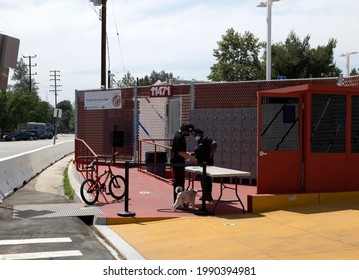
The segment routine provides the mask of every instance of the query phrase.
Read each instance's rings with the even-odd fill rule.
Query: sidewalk
[[[112,225],[109,227],[124,239],[147,259],[158,260],[203,260],[207,259],[220,260],[226,259],[259,260],[310,260],[327,259],[336,260],[359,259],[359,214],[358,209],[359,201],[352,201],[319,205],[315,208],[305,207],[283,211],[276,211],[259,215],[248,214],[224,217],[204,217],[182,218],[161,221],[133,223],[124,225]]]
[[[102,215],[94,226],[126,259],[133,260],[139,259],[158,260],[263,260],[359,260],[359,200],[355,199],[286,209],[259,214],[241,213],[229,215],[204,216],[196,216],[191,213],[181,213],[179,210],[175,216],[172,211],[165,211],[166,217],[152,217],[143,218],[140,209],[135,204],[133,195],[129,210],[135,210],[137,215],[133,218],[126,218],[118,217],[117,213],[123,210],[123,202],[99,205],[105,215],[112,216],[107,219]],[[62,185],[62,173],[71,157],[66,157],[39,174],[37,190],[48,191],[58,185]],[[142,177],[138,175],[139,183],[141,180],[141,188],[145,191],[154,178],[147,178],[144,185]],[[70,179],[74,190],[78,189],[79,185],[74,178]],[[70,164],[69,172],[70,178],[76,171]],[[136,177],[137,170],[133,170],[131,176]],[[148,205],[148,200],[143,200],[142,204]],[[46,176],[47,180],[42,180],[41,176]],[[133,185],[136,181],[133,177],[131,181]],[[159,216],[164,214],[155,210]],[[147,197],[144,192],[141,197]]]

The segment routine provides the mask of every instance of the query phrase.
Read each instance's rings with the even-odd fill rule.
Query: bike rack
[[[82,174],[83,178],[90,178],[94,180],[95,180],[95,176],[97,179],[98,175],[99,163],[99,158],[104,157],[106,161],[106,156],[97,155],[95,156],[80,156],[76,158],[76,170]],[[94,161],[95,161],[94,168],[91,169],[84,167]],[[100,189],[100,193],[108,205],[109,201],[104,194]]]
[[[98,157],[97,155],[95,156],[79,156],[75,159],[76,165],[76,170],[82,174],[83,178],[89,178],[94,179],[94,172],[97,177],[98,173]],[[89,169],[84,167],[94,161],[95,161],[95,168],[93,169]],[[84,174],[85,172],[85,176]]]

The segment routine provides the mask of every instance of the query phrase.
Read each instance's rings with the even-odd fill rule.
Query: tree
[[[8,91],[2,91],[0,94],[0,127],[2,132],[7,129],[16,130],[17,126],[21,123],[25,123],[30,121],[37,122],[41,122],[48,123],[51,119],[53,109],[50,103],[41,100],[37,94],[33,92],[24,94],[24,93],[20,91],[16,92]]]
[[[141,78],[138,80],[138,84],[141,86],[147,86],[152,85],[159,81],[168,83],[170,79],[175,79],[173,75],[173,73],[168,73],[163,70],[159,72],[156,72],[154,69],[150,75],[151,76],[146,75],[145,77]],[[175,78],[178,79],[179,79],[179,77]]]
[[[8,120],[7,127],[15,130],[18,124],[25,123],[30,121],[37,122],[48,122],[51,117],[51,113],[52,111],[51,106],[48,102],[42,101],[36,93],[32,92],[33,93],[23,94],[21,91],[16,93],[10,93],[8,101],[8,112],[7,110]]]
[[[350,76],[354,76],[359,75],[359,68],[357,69],[353,68],[350,73]]]
[[[342,71],[335,65],[334,58],[334,52],[337,42],[335,39],[330,39],[327,45],[323,46],[319,46],[315,49],[310,47],[310,35],[308,35],[301,41],[299,37],[292,31],[291,31],[284,43],[277,43],[272,45],[272,78],[281,75],[291,79],[306,78],[314,78],[338,76]]]
[[[247,31],[242,35],[237,32],[232,28],[226,30],[226,34],[222,36],[222,41],[217,42],[218,48],[213,50],[213,55],[218,62],[211,67],[211,72],[207,78],[213,81],[229,81],[252,80],[263,78],[263,72],[261,63],[259,59],[259,55],[260,51],[264,45],[251,33]]]
[[[131,72],[127,72],[126,74],[121,80],[117,81],[117,86],[121,88],[128,87],[133,87],[135,82],[135,78],[129,73]]]
[[[1,136],[0,134],[1,139],[3,138],[3,134],[4,130],[9,128],[8,124],[9,122],[8,108],[9,104],[8,99],[9,101],[9,93],[5,91],[0,91],[0,122]]]
[[[53,109],[50,103],[41,100],[37,93],[36,83],[32,79],[32,92],[29,91],[29,81],[28,71],[26,66],[22,59],[20,59],[12,77],[15,83],[8,91],[2,91],[0,95],[0,127],[2,132],[6,129],[10,129],[14,131],[20,123],[33,122],[41,122],[46,123],[51,122]]]
[[[24,62],[22,58],[20,58],[15,69],[11,78],[13,80],[17,82],[11,87],[12,90],[17,92],[18,91],[25,92],[25,93],[30,91],[30,81],[29,72],[27,66]],[[31,79],[31,85],[32,91],[37,93],[38,92],[38,88],[34,79]]]
[[[154,84],[159,81],[164,82],[169,82],[170,79],[180,79],[179,77],[175,78],[174,77],[172,73],[168,73],[163,70],[157,73],[154,69],[151,74],[148,76],[147,74],[145,77],[141,78],[138,79],[138,85],[141,86],[149,86]],[[131,72],[127,72],[126,74],[121,80],[117,81],[117,85],[120,87],[133,87],[133,86],[135,82],[135,78],[129,73]]]
[[[69,100],[65,100],[60,102],[59,102],[57,107],[62,110],[62,115],[60,119],[58,121],[58,132],[61,133],[70,133],[74,132],[74,122],[72,119],[74,118],[73,107],[70,101]]]

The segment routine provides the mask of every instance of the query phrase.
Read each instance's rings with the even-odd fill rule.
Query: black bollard
[[[120,212],[117,213],[118,216],[127,217],[131,217],[135,216],[135,213],[128,210],[129,194],[129,163],[127,160],[125,163],[125,207],[124,211]]]

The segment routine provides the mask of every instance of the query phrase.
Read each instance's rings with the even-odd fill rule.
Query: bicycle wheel
[[[109,184],[109,190],[112,197],[118,200],[124,197],[125,193],[125,179],[123,176],[119,175],[116,175],[112,177]]]
[[[80,192],[82,199],[86,204],[91,205],[92,205],[98,200],[99,192],[98,188],[96,188],[96,182],[92,179],[87,179],[81,183]]]

